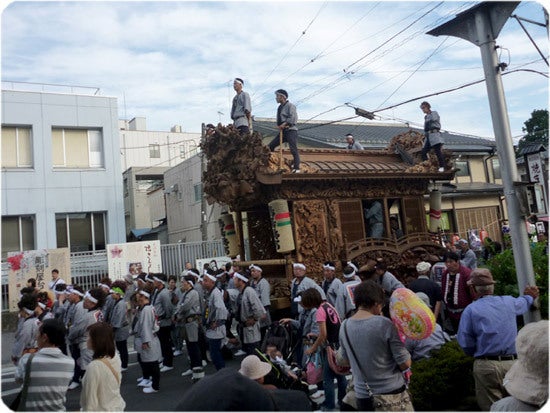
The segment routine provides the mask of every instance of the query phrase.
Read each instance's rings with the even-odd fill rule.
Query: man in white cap
[[[233,125],[240,131],[241,135],[249,134],[250,130],[249,126],[251,118],[251,100],[249,94],[243,91],[244,81],[240,78],[234,78],[233,87],[236,93],[232,101],[231,114],[231,118],[233,121]]]
[[[517,332],[517,325],[516,318],[529,310],[534,300],[540,294],[537,286],[527,286],[524,291],[524,295],[517,298],[510,296],[493,296],[495,282],[490,271],[484,267],[473,271],[467,284],[470,288],[475,301],[468,305],[463,312],[458,328],[457,341],[466,354],[474,357],[473,375],[475,380],[476,398],[481,410],[487,411],[494,402],[504,397],[506,393],[503,383],[504,377],[517,358],[515,343]]]
[[[266,331],[268,327],[271,323],[271,317],[270,313],[271,301],[270,297],[271,293],[271,288],[269,283],[266,279],[262,277],[262,268],[255,264],[251,264],[249,268],[251,277],[250,285],[256,292],[266,312],[266,317],[260,320],[260,328],[262,337],[262,341]]]
[[[323,300],[326,300],[326,295],[322,288],[312,279],[306,276],[306,266],[302,263],[293,263],[293,272],[295,277],[292,281],[290,286],[291,292],[291,314],[293,318],[297,318],[299,314],[304,310],[294,299],[298,296],[300,292],[307,290],[309,288],[314,288],[318,289],[320,293]]]
[[[537,322],[529,323],[520,330],[516,339],[516,346],[518,358],[504,377],[504,386],[510,396],[504,398],[494,403],[491,407],[491,411],[536,411],[542,408],[548,399],[549,387],[548,365],[549,359],[549,320],[542,320]]]
[[[259,347],[261,338],[260,327],[260,320],[265,317],[265,310],[257,294],[254,289],[248,286],[248,278],[240,273],[235,272],[233,278],[236,287],[239,293],[236,299],[236,309],[235,318],[239,324],[238,329],[242,343],[242,350],[248,355],[255,354],[255,349]]]
[[[429,297],[429,306],[436,316],[436,320],[440,315],[442,300],[442,296],[441,287],[435,282],[429,278],[431,264],[427,262],[423,261],[417,264],[416,269],[418,274],[418,278],[409,284],[408,288],[414,292],[417,293],[421,292],[425,294]]]
[[[212,361],[216,369],[219,370],[225,367],[225,362],[221,350],[222,341],[226,336],[226,328],[225,324],[228,314],[223,298],[223,293],[215,286],[217,279],[213,271],[208,268],[204,274],[202,281],[203,286],[206,292],[205,308],[203,315],[203,323]]]
[[[359,270],[355,264],[349,261],[343,271],[344,281],[339,292],[336,304],[335,306],[342,321],[349,316],[355,308],[355,305],[350,296],[348,292],[348,287],[352,287],[357,285],[361,282],[361,278],[357,274]]]
[[[277,126],[283,136],[282,141],[288,143],[293,159],[293,168],[292,173],[300,173],[300,158],[297,145],[298,133],[297,125],[298,118],[295,105],[288,101],[288,94],[286,90],[278,89],[275,93],[277,102],[279,105],[277,112]],[[280,139],[279,135],[274,137],[268,146],[272,152],[280,143]]]

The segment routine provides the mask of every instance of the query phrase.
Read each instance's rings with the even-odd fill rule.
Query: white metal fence
[[[185,263],[189,261],[194,265],[196,259],[200,259],[225,255],[225,252],[222,239],[213,241],[169,244],[161,245],[161,253],[162,265],[164,273],[168,275],[179,275],[184,267]],[[97,286],[101,278],[108,276],[108,266],[106,250],[91,252],[74,252],[70,254],[71,276],[72,282],[81,286],[86,290],[94,286]],[[1,295],[2,303],[2,311],[8,310],[8,297],[9,291],[8,284],[8,266],[6,261],[1,261],[2,285]]]

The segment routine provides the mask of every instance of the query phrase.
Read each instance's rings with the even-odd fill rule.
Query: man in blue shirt
[[[494,282],[491,272],[487,269],[481,268],[472,271],[468,284],[475,301],[468,305],[463,312],[460,322],[457,336],[458,342],[466,354],[475,357],[473,372],[475,382],[477,402],[481,410],[488,411],[492,403],[502,398],[507,394],[503,386],[503,380],[506,373],[517,358],[515,343],[517,332],[516,316],[526,313],[540,293],[537,286],[526,286],[523,296],[516,298],[509,296],[494,296]]]

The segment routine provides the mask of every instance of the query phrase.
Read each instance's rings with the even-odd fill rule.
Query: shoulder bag
[[[372,396],[368,397],[372,400],[372,406],[374,411],[414,411],[411,399],[407,389],[406,388],[394,394],[373,394],[367,382],[365,381],[368,393]],[[346,323],[343,323],[345,336],[347,343],[347,345],[361,373],[366,380],[366,376],[352,346],[347,332]]]
[[[104,358],[100,358],[99,360],[103,362],[110,370],[114,376],[118,384],[120,385],[120,378],[110,363]]]
[[[31,363],[35,353],[31,353],[25,367],[25,374],[24,379],[23,386],[21,390],[13,402],[9,406],[11,410],[16,411],[26,411],[25,407],[30,379]]]

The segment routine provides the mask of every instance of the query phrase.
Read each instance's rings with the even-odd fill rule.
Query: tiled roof
[[[346,146],[344,138],[346,134],[352,133],[354,137],[365,149],[378,148],[385,148],[393,137],[411,130],[422,133],[422,129],[396,124],[356,123],[319,123],[298,124],[298,131],[301,141],[311,146],[322,148],[334,147],[341,148]],[[496,142],[485,139],[442,131],[445,148],[453,151],[484,152],[493,152],[496,148]],[[254,130],[258,131],[265,136],[276,136],[277,130],[274,119],[261,118],[253,121]]]

